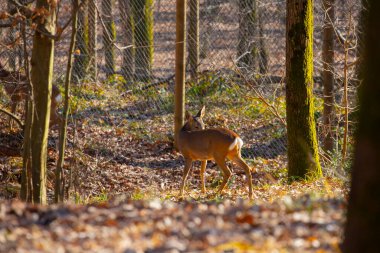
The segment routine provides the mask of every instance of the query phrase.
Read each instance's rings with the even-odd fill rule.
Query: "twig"
[[[249,84],[251,89],[254,91],[257,96],[258,97],[254,97],[247,95],[242,95],[247,98],[256,99],[262,102],[268,107],[270,112],[279,119],[281,123],[285,126],[286,126],[286,122],[285,121],[281,116],[279,112],[275,106],[271,104],[266,100],[261,92],[254,88],[254,86],[252,83],[252,81],[248,80],[247,79],[243,73],[235,66],[235,71],[242,77],[245,82],[245,83]]]
[[[0,108],[0,112],[2,112],[9,116],[16,121],[16,122],[20,127],[21,128],[25,127],[24,126],[20,118],[19,118],[14,114],[3,108]]]

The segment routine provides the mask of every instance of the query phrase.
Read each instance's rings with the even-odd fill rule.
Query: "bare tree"
[[[115,24],[113,20],[113,18],[114,0],[103,0],[101,2],[104,25],[103,34],[103,42],[105,50],[104,49],[105,65],[107,71],[105,75],[109,76],[114,74],[116,66],[115,65],[115,60],[114,43],[116,39],[116,31]]]
[[[176,71],[175,76],[175,94],[174,131],[174,145],[177,150],[178,148],[178,137],[180,130],[184,124],[185,104],[185,63],[186,59],[185,58],[186,38],[185,33],[186,29],[186,6],[187,8],[186,0],[178,0],[176,7],[176,60],[175,58],[176,63],[175,67]]]
[[[97,45],[97,29],[96,0],[88,0],[88,50],[87,48],[88,54],[88,73],[91,80],[96,82],[97,78],[97,53],[96,49]]]
[[[365,28],[364,39],[364,48],[362,48],[363,56],[360,68],[363,78],[359,93],[360,112],[359,113],[359,125],[356,134],[356,147],[352,175],[351,190],[349,198],[345,236],[343,244],[343,252],[347,253],[354,252],[377,252],[379,248],[378,242],[380,231],[380,171],[379,167],[380,161],[380,134],[379,129],[380,115],[377,108],[380,108],[380,82],[378,76],[380,57],[380,35],[378,31],[380,24],[380,19],[378,16],[380,12],[380,2],[376,0],[362,0],[363,6],[369,11],[366,17],[361,17],[361,27]]]
[[[322,175],[319,159],[314,114],[313,93],[312,95],[313,83],[313,0],[287,0],[286,53],[286,112],[287,116],[288,156],[288,176],[290,181],[296,179],[303,179],[309,176],[318,177]]]
[[[93,0],[85,0],[86,2],[80,9],[78,16],[78,30],[76,36],[76,53],[74,58],[73,69],[73,82],[80,82],[86,77],[87,73],[87,68],[89,60],[88,43],[89,45],[88,38],[88,33],[89,29],[88,24],[88,2]]]
[[[35,107],[35,111],[32,126],[32,139],[31,146],[33,193],[33,199],[34,203],[47,204],[46,191],[46,172],[47,150],[49,123],[53,73],[54,45],[54,39],[49,35],[55,35],[56,29],[56,8],[55,4],[48,0],[37,0],[36,9],[46,9],[47,13],[41,16],[36,19],[37,29],[34,36],[31,63],[31,79],[33,86],[33,92]],[[45,31],[43,35],[41,31]]]
[[[190,74],[192,79],[197,80],[198,67],[199,63],[199,0],[191,0],[189,3],[190,7],[189,18],[189,23],[188,42],[189,58],[190,70]]]
[[[121,15],[123,22],[122,22],[124,33],[124,43],[126,44],[126,48],[123,51],[123,63],[121,69],[122,74],[127,81],[133,81],[134,70],[135,58],[135,51],[133,46],[135,42],[134,41],[133,27],[134,25],[132,8],[130,0],[119,0],[120,7],[121,11]]]
[[[335,35],[333,26],[333,22],[335,14],[334,0],[323,0],[323,6],[325,13],[323,32],[322,58],[323,64],[322,79],[323,83],[324,95],[323,123],[324,137],[323,142],[324,148],[328,153],[332,152],[334,147],[333,126],[333,120],[335,116],[334,109],[334,92],[333,94],[334,86],[334,37]]]
[[[153,0],[132,0],[132,4],[134,21],[135,26],[134,27],[135,51],[135,76],[137,80],[146,82],[150,80],[152,68],[153,60]]]
[[[258,25],[257,20],[257,5],[256,0],[239,0],[239,39],[237,51],[238,65],[240,67],[248,68],[247,71],[257,71],[258,44],[256,40],[257,40],[257,29]]]

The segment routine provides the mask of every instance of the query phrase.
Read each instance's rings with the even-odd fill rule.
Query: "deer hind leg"
[[[227,167],[226,163],[225,158],[215,158],[215,161],[217,164],[221,169],[223,173],[223,179],[222,183],[219,188],[218,191],[218,193],[221,193],[224,189],[228,181],[231,176],[231,170]]]
[[[59,129],[61,125],[63,120],[62,118],[56,110],[55,108],[51,108],[50,121],[50,127],[56,126],[57,124]]]
[[[205,180],[205,172],[207,164],[207,160],[201,162],[201,169],[200,173],[201,181],[201,189],[202,193],[206,193]]]
[[[180,190],[180,197],[183,197],[183,194],[187,178],[190,170],[192,166],[192,159],[189,158],[185,158],[185,167],[184,169],[182,182]]]
[[[249,190],[249,198],[252,199],[253,195],[252,177],[251,173],[251,169],[240,155],[237,155],[231,159],[234,162],[245,171],[246,175],[246,180]]]

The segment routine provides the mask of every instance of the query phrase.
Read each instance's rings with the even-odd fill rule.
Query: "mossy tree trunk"
[[[335,115],[334,110],[334,65],[334,32],[333,23],[335,14],[334,13],[334,4],[335,0],[323,0],[323,4],[325,15],[322,37],[323,35],[322,56],[323,66],[322,77],[324,93],[323,125],[323,146],[325,150],[329,153],[333,152],[334,147],[333,124]]]
[[[96,0],[88,0],[88,74],[90,79],[95,82],[97,81],[97,53],[96,49],[97,45],[97,19]]]
[[[189,20],[188,45],[189,54],[190,74],[192,79],[195,81],[197,80],[198,67],[199,63],[199,0],[190,0],[189,3],[190,7]]]
[[[46,173],[47,151],[48,136],[50,112],[53,72],[54,46],[54,40],[48,36],[42,34],[36,30],[34,37],[31,64],[31,79],[33,86],[33,93],[35,105],[35,112],[32,124],[32,140],[31,144],[33,193],[33,199],[34,203],[47,204],[46,193]],[[48,10],[48,14],[42,18],[36,20],[38,28],[51,34],[55,34],[56,28],[56,12],[55,7],[50,4],[48,0],[37,0],[36,8],[44,8]]]
[[[122,24],[124,32],[124,42],[127,47],[123,51],[123,63],[121,69],[122,74],[128,83],[133,81],[135,57],[135,51],[133,46],[134,44],[134,31],[133,33],[134,25],[133,16],[131,2],[130,0],[120,0],[120,5],[122,21]]]
[[[286,46],[286,101],[288,149],[288,175],[289,181],[297,179],[305,179],[311,177],[318,177],[322,174],[319,160],[315,121],[314,116],[313,87],[313,0],[287,0],[287,7]]]
[[[134,28],[135,50],[135,76],[137,80],[145,82],[149,81],[151,77],[152,66],[153,62],[153,0],[132,0],[132,5],[134,21],[135,25]]]
[[[73,69],[73,73],[72,78],[75,83],[80,83],[87,75],[87,70],[89,59],[89,54],[88,49],[89,43],[88,32],[89,34],[88,17],[88,0],[81,8],[78,13],[78,28],[76,38],[76,52],[74,58]]]
[[[378,76],[379,72],[380,52],[380,36],[379,32],[380,22],[379,16],[380,10],[380,2],[377,0],[362,0],[363,6],[366,6],[369,11],[368,18],[361,19],[362,22],[361,27],[365,28],[364,41],[363,56],[360,71],[363,76],[362,84],[359,89],[359,101],[360,105],[359,120],[359,125],[356,134],[356,143],[354,160],[352,174],[351,189],[349,200],[344,240],[342,249],[344,253],[359,252],[378,252],[379,248],[380,222],[380,135],[379,127],[380,123],[380,116],[378,108],[380,108],[380,82]]]
[[[102,11],[105,28],[103,31],[103,37],[104,51],[105,63],[106,73],[107,77],[113,75],[115,72],[115,58],[114,43],[116,40],[116,31],[115,24],[113,18],[114,0],[103,0],[102,3]]]
[[[257,66],[258,46],[256,33],[258,25],[257,22],[257,17],[256,0],[239,0],[239,33],[237,53],[238,62],[238,66],[245,68],[250,72],[257,71]]]

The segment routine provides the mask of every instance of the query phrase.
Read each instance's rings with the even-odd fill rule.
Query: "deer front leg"
[[[207,164],[207,160],[203,161],[201,163],[200,178],[201,176],[201,190],[203,194],[206,193],[205,182],[205,172]]]
[[[192,159],[188,158],[185,158],[185,166],[183,176],[182,182],[180,190],[180,197],[183,197],[183,194],[185,186],[186,181],[190,170],[192,166]]]

